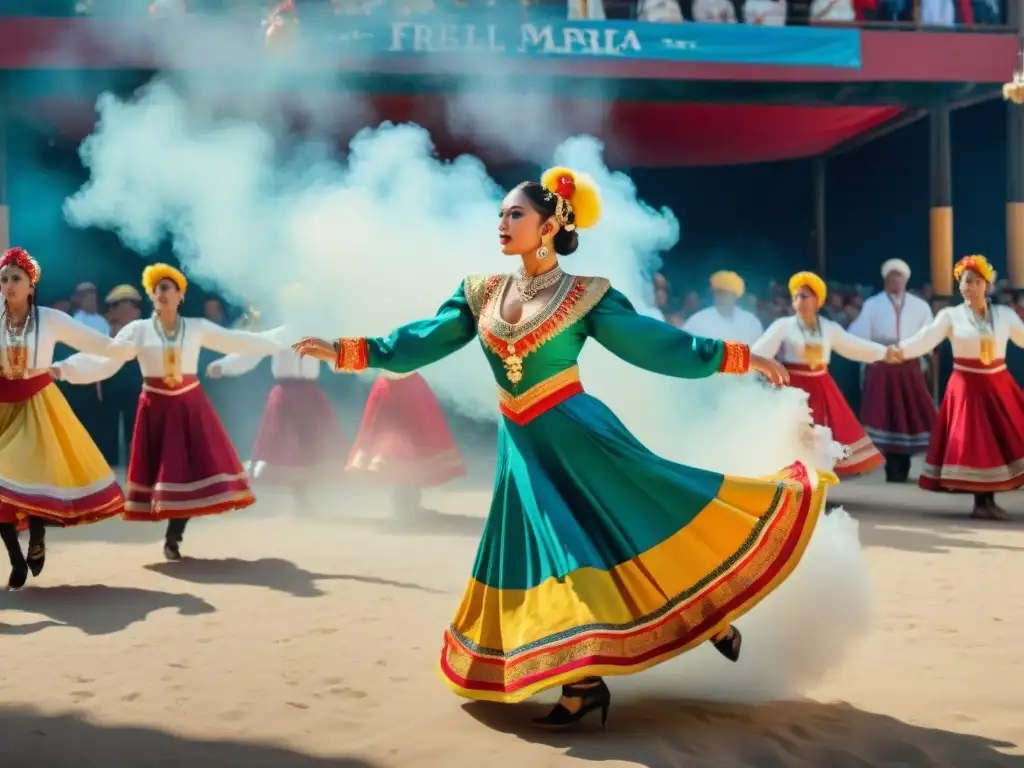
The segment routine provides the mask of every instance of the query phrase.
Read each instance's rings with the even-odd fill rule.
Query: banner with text
[[[617,21],[548,21],[529,23],[506,23],[494,21],[438,20],[426,16],[398,22],[347,17],[335,32],[325,30],[335,51],[351,53],[422,55],[483,55],[499,57],[544,57],[655,60],[762,65],[861,68],[860,31],[853,29],[831,29],[812,27],[777,27],[697,23],[669,24]]]

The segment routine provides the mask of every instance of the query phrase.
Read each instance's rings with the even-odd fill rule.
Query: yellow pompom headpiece
[[[959,281],[965,271],[970,270],[977,274],[990,284],[994,283],[996,279],[996,272],[985,256],[978,254],[966,256],[959,260],[954,267],[953,274],[955,279]]]
[[[742,278],[735,272],[722,270],[712,274],[710,278],[710,284],[713,291],[721,291],[730,293],[741,299],[745,292],[745,284]]]
[[[791,295],[793,295],[802,287],[807,287],[814,293],[820,305],[824,305],[827,295],[827,288],[825,282],[817,275],[808,271],[803,271],[795,274],[789,280],[788,287]]]
[[[187,290],[187,280],[183,273],[168,264],[162,263],[157,263],[146,267],[142,276],[142,284],[147,294],[152,294],[161,280],[168,279],[175,283],[179,290],[183,293]]]
[[[585,229],[595,226],[601,217],[601,202],[599,189],[591,177],[586,174],[574,171],[565,167],[553,167],[543,173],[541,179],[542,186],[557,199],[555,217],[561,228],[571,231],[576,228]],[[570,222],[570,214],[574,214],[574,218]]]

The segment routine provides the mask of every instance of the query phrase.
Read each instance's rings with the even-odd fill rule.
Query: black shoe
[[[538,726],[543,728],[560,730],[569,728],[581,722],[584,717],[593,711],[600,710],[602,728],[605,727],[610,706],[610,692],[604,681],[598,678],[594,684],[584,684],[566,685],[562,687],[562,697],[583,699],[580,707],[576,712],[571,712],[559,702],[548,714],[542,717],[534,718],[533,723]]]
[[[169,561],[179,561],[182,559],[178,543],[169,541],[165,541],[164,548],[164,556]]]
[[[45,543],[38,543],[30,544],[27,555],[27,566],[34,577],[38,577],[44,569],[46,557],[46,552]]]
[[[17,590],[22,588],[26,583],[28,575],[28,565],[23,562],[17,565],[12,565],[11,571],[8,582],[8,586],[9,590]]]
[[[714,647],[726,658],[733,662],[737,662],[740,656],[742,644],[742,636],[738,629],[734,626],[730,626],[729,633],[723,638],[713,642]]]

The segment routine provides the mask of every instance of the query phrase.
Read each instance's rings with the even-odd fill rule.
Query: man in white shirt
[[[898,364],[877,363],[868,366],[865,373],[861,419],[867,434],[886,458],[886,478],[888,482],[907,482],[912,455],[927,452],[936,413],[936,409],[918,359]],[[907,339],[932,322],[933,314],[928,303],[905,291],[911,272],[908,264],[900,259],[889,259],[881,266],[885,289],[865,301],[859,316],[849,327],[849,333],[886,345],[892,345]]]
[[[103,406],[104,383],[96,383],[88,386],[73,386],[63,389],[66,399],[79,420],[106,457],[112,456],[112,443],[114,432],[110,428]],[[98,312],[97,290],[94,284],[86,281],[78,285],[72,295],[72,304],[75,309],[72,314],[74,320],[106,336],[110,336],[110,326],[105,317]]]
[[[94,284],[84,281],[77,286],[71,300],[77,308],[73,315],[75,320],[106,336],[110,336],[110,326],[104,316],[98,313],[97,304],[97,291]]]
[[[714,306],[698,311],[685,322],[683,329],[691,334],[752,345],[763,334],[763,326],[755,315],[737,306],[737,302],[744,295],[745,286],[741,277],[733,271],[718,271],[711,276],[710,283],[714,299]]]

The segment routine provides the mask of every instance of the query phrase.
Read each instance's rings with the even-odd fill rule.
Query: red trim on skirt
[[[311,480],[318,470],[339,471],[344,468],[346,459],[344,434],[330,401],[316,380],[289,378],[279,379],[269,394],[253,447],[250,464],[250,475],[255,469],[261,482],[268,481],[294,482],[304,478]]]
[[[837,462],[834,472],[841,477],[850,477],[871,471],[883,465],[885,460],[865,432],[826,367],[813,367],[805,365],[786,363],[785,367],[791,373],[791,385],[807,392],[814,424],[830,428],[834,440],[847,448],[849,456]]]
[[[255,501],[245,473],[223,426],[195,376],[189,374],[177,387],[170,387],[162,379],[146,378],[140,395],[129,465],[124,518],[129,520],[150,521],[216,514],[253,505]]]
[[[1007,491],[1024,487],[1024,393],[1007,369],[1004,359],[985,364],[978,360],[956,358],[939,413],[919,483],[925,490],[976,493]]]
[[[48,373],[27,378],[12,379],[0,376],[0,403],[17,403],[26,401],[43,390],[54,381]]]
[[[10,488],[0,488],[0,523],[15,523],[21,531],[26,528],[28,516],[42,517],[49,522],[62,527],[71,527],[98,522],[116,516],[123,511],[124,499],[121,488],[115,479],[110,484],[88,496],[67,500],[59,499],[52,496],[21,493]]]
[[[447,424],[443,411],[428,384],[418,373],[398,378],[381,375],[373,384],[347,466],[348,471],[372,473],[391,483],[422,488],[439,485],[466,474],[466,466]]]
[[[880,451],[914,455],[927,452],[937,411],[918,360],[910,360],[899,364],[877,363],[868,366],[865,373],[861,419],[866,432]]]

